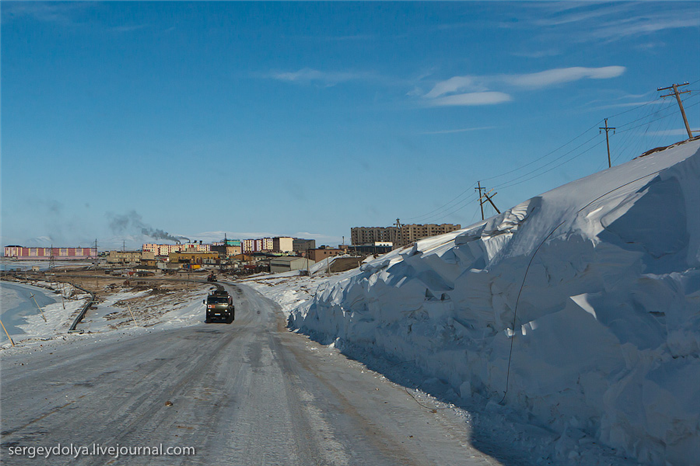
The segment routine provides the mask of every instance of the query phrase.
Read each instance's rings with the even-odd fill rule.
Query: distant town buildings
[[[462,225],[456,224],[409,224],[405,225],[385,227],[355,227],[351,228],[351,245],[358,246],[391,242],[394,248],[406,246],[420,239],[447,233],[460,229]]]
[[[212,243],[210,250],[219,254],[220,257],[225,258],[242,254],[242,246],[240,241],[236,239],[237,245],[232,241],[222,242],[216,243]]]
[[[92,259],[97,257],[97,248],[67,247],[25,247],[18,245],[9,245],[4,248],[4,257],[22,260],[85,260]]]
[[[290,253],[294,251],[293,244],[294,239],[290,237],[276,237],[273,238],[246,239],[242,241],[242,245],[243,253],[253,253],[257,252],[274,253]]]
[[[169,244],[160,244],[148,243],[142,245],[142,250],[145,251],[153,252],[155,256],[169,256],[171,252],[192,251],[208,252],[212,249],[210,244],[204,244],[200,243]]]

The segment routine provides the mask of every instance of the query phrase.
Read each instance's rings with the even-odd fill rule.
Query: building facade
[[[346,253],[342,249],[324,248],[319,248],[317,249],[312,249],[308,250],[308,258],[315,262],[319,262],[328,257],[338,256]]]
[[[140,263],[143,254],[139,251],[114,251],[109,251],[106,259],[108,263],[113,264],[127,264]]]
[[[394,226],[388,227],[355,227],[351,228],[351,245],[358,246],[370,244],[391,242],[395,248],[405,246],[414,242],[420,239],[447,233],[461,229],[461,224],[406,224],[399,227]]]
[[[180,251],[170,253],[169,258],[169,262],[174,263],[181,263],[193,265],[195,264],[199,265],[204,264],[216,264],[219,258],[218,253],[205,251]]]
[[[72,248],[54,247],[25,247],[17,245],[11,245],[4,248],[4,257],[22,260],[87,260],[96,258],[98,254],[96,248],[88,248],[76,247]]]
[[[294,253],[303,253],[305,254],[308,250],[312,249],[316,249],[316,241],[313,239],[301,239],[295,238],[293,240],[293,244],[292,248]]]
[[[294,270],[307,269],[314,265],[314,262],[306,258],[290,256],[281,257],[270,259],[270,273],[281,273]]]
[[[212,249],[210,244],[195,243],[175,244],[162,244],[148,243],[142,245],[142,250],[145,251],[152,252],[157,256],[169,256],[170,253],[175,252],[193,251],[204,252],[208,252]]]
[[[294,251],[293,243],[294,239],[290,237],[274,237],[273,240],[273,252],[286,253],[290,253]]]
[[[257,239],[246,239],[242,241],[242,245],[243,253],[266,252],[272,252],[274,249],[274,242],[273,238],[261,238]]]

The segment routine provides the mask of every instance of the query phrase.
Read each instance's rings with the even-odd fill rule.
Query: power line
[[[492,180],[516,173],[543,160],[555,154],[584,136],[601,123],[609,119],[635,111],[643,115],[625,123],[616,125],[616,134],[622,134],[622,138],[618,144],[621,148],[615,156],[609,155],[608,162],[609,167],[618,160],[627,158],[630,152],[635,155],[641,152],[643,147],[648,144],[641,137],[632,147],[629,143],[634,134],[633,130],[647,126],[643,134],[647,135],[652,126],[666,119],[664,129],[652,135],[654,142],[662,137],[672,122],[668,118],[674,114],[670,110],[672,105],[658,98],[613,115],[598,122],[575,137],[553,150],[521,166],[490,177],[484,178],[469,184],[467,188],[446,203],[430,211],[416,217],[409,217],[409,221],[417,221],[440,216],[441,220],[480,200],[480,208],[483,208],[482,195],[477,199],[471,199],[468,195],[474,185],[486,180]],[[582,149],[598,137],[598,133],[574,148],[527,172],[506,180],[492,188],[506,189],[531,180],[547,173],[587,153],[602,143],[602,141],[584,149]],[[691,95],[682,99],[679,94],[680,103],[695,98],[698,94]],[[686,85],[690,86],[700,81],[699,79]],[[684,108],[694,108],[698,102]],[[609,140],[606,136],[609,151]],[[577,154],[580,149],[584,150]]]

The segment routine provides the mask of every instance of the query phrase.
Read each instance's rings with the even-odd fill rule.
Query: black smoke
[[[109,225],[111,230],[116,234],[122,234],[128,231],[137,230],[142,234],[157,239],[172,241],[179,243],[184,239],[189,241],[188,237],[172,235],[165,231],[160,229],[155,229],[144,223],[141,216],[134,210],[121,215],[108,214],[110,221]]]

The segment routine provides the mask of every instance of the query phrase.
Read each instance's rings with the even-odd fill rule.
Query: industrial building
[[[169,263],[178,263],[194,265],[211,264],[216,264],[219,258],[219,254],[215,252],[197,251],[182,251],[178,252],[173,252],[169,254]]]
[[[279,273],[310,268],[315,262],[306,258],[291,256],[285,256],[281,257],[277,257],[270,260],[270,273]]]
[[[322,247],[321,248],[308,250],[308,258],[315,262],[319,262],[328,257],[332,257],[342,255],[346,252],[342,249],[338,249]]]
[[[69,247],[25,247],[17,245],[9,245],[4,248],[4,257],[21,260],[89,260],[97,257],[98,253],[96,248]]]

